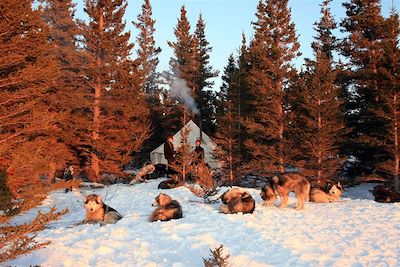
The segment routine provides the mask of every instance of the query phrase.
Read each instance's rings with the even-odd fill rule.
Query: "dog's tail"
[[[220,208],[219,209],[220,212],[226,214],[230,213],[228,206],[224,204],[221,204]]]

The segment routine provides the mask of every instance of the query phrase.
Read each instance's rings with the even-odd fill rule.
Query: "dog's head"
[[[253,202],[254,200],[251,195],[247,192],[243,192],[241,196],[241,200],[244,202]]]
[[[166,194],[160,193],[155,199],[154,204],[153,202],[152,206],[161,207],[168,205],[171,201],[172,200],[170,196]]]
[[[100,195],[92,194],[87,196],[86,196],[84,200],[84,206],[87,212],[92,213],[96,212],[98,210],[103,207],[102,197]]]
[[[260,195],[263,200],[268,203],[270,203],[274,202],[277,198],[277,197],[274,190],[270,184],[268,182],[263,188],[261,191]]]
[[[243,193],[244,193],[241,189],[237,188],[233,188],[229,190],[228,190],[221,195],[221,199],[222,203],[226,204],[230,202],[233,199],[237,198],[241,198]]]
[[[154,172],[156,168],[155,167],[153,164],[149,164],[145,166],[145,168],[148,174],[150,174]]]
[[[343,188],[339,181],[338,183],[332,186],[329,191],[329,195],[336,196],[336,197],[340,197],[341,194],[343,190]]]

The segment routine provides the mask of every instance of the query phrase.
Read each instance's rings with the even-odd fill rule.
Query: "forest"
[[[2,0],[0,4],[0,155],[1,180],[4,199],[22,198],[34,192],[45,192],[59,172],[73,164],[79,174],[95,182],[106,182],[104,175],[124,176],[124,168],[130,164],[140,166],[149,160],[149,153],[182,127],[185,119],[191,119],[219,145],[217,155],[224,163],[221,167],[221,175],[232,181],[248,175],[263,177],[284,172],[287,167],[295,168],[312,180],[329,179],[336,181],[352,181],[385,180],[397,192],[399,188],[399,80],[400,60],[398,11],[393,8],[389,17],[383,17],[379,0],[350,0],[343,2],[347,17],[335,22],[330,6],[331,0],[322,0],[320,19],[314,25],[313,58],[307,58],[301,70],[295,67],[293,61],[300,56],[298,37],[287,0],[259,0],[252,23],[254,35],[242,37],[242,42],[227,60],[225,70],[217,70],[209,63],[212,46],[206,38],[206,22],[201,13],[195,26],[190,24],[184,5],[176,16],[175,39],[167,42],[173,52],[169,71],[160,72],[157,68],[160,51],[154,36],[157,27],[150,0],[144,0],[136,18],[126,16],[127,0],[86,0],[83,8],[89,20],[75,19],[76,5],[72,0],[41,0],[37,3],[29,0]],[[195,108],[191,108],[181,92],[174,90],[174,84],[182,81],[186,96],[193,100]],[[132,38],[125,23],[133,23],[140,34]],[[221,74],[223,82],[219,90],[212,90],[214,78]],[[332,33],[339,28],[345,35],[339,39]]]

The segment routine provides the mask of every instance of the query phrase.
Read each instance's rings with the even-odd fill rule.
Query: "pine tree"
[[[87,98],[90,92],[82,85],[83,80],[81,67],[84,62],[84,56],[78,47],[80,30],[74,18],[75,8],[76,5],[70,0],[41,0],[43,12],[42,16],[49,28],[49,39],[53,46],[49,53],[57,56],[57,60],[60,67],[60,74],[56,82],[52,88],[51,93],[48,98],[49,104],[57,114],[54,129],[55,136],[53,141],[65,147],[50,164],[54,167],[65,168],[65,165],[55,164],[56,161],[60,161],[63,155],[70,155],[68,164],[73,164],[78,167],[80,163],[79,157],[80,145],[76,136],[83,132],[84,128],[88,128],[88,124],[82,115],[82,110],[89,104]],[[54,175],[55,169],[52,169],[53,174],[49,174],[51,179]],[[71,151],[75,152],[73,158]]]
[[[184,125],[180,132],[180,143],[176,150],[176,154],[175,161],[171,164],[171,168],[175,170],[180,176],[183,182],[185,182],[189,175],[192,171],[192,163],[194,159],[192,145],[188,141],[189,134],[192,129],[186,125],[187,121],[186,111],[184,111],[184,115],[182,117],[182,125]]]
[[[90,19],[88,24],[84,26],[85,49],[89,56],[89,60],[86,69],[86,80],[94,92],[91,118],[92,122],[91,142],[88,152],[91,157],[91,175],[93,180],[100,180],[100,174],[106,172],[120,174],[124,165],[130,161],[132,153],[139,151],[144,140],[148,138],[149,128],[147,120],[148,112],[140,86],[144,78],[138,70],[137,62],[132,62],[129,58],[133,45],[129,43],[130,33],[125,31],[125,24],[122,20],[127,5],[125,0],[114,1],[110,0],[99,1],[87,0],[85,11]]]
[[[389,155],[388,160],[381,163],[378,167],[385,175],[393,180],[394,191],[399,192],[399,169],[400,151],[399,147],[400,105],[400,48],[399,44],[400,26],[399,16],[396,10],[392,10],[391,16],[385,20],[384,29],[385,34],[383,44],[383,57],[380,62],[379,72],[382,76],[382,83],[383,91],[380,95],[383,103],[383,109],[378,112],[378,116],[384,120],[387,123],[388,129],[383,138],[381,138],[381,145],[384,146]]]
[[[134,26],[139,30],[139,34],[136,39],[139,47],[137,52],[139,64],[138,69],[142,74],[140,75],[144,77],[144,79],[142,87],[145,93],[153,93],[153,91],[157,89],[155,86],[157,77],[157,73],[156,69],[159,62],[158,57],[159,53],[161,52],[161,48],[156,46],[154,37],[155,29],[155,21],[152,17],[152,8],[149,0],[145,0],[142,6],[142,11],[137,17],[137,22],[133,22]]]
[[[294,68],[291,61],[299,55],[298,51],[299,45],[295,31],[295,27],[291,20],[290,10],[287,5],[288,1],[269,0],[265,2],[260,0],[256,12],[257,20],[254,24],[255,36],[251,44],[249,53],[250,57],[251,67],[248,78],[248,83],[252,89],[253,99],[252,103],[253,111],[247,116],[246,126],[249,133],[249,138],[246,142],[246,146],[250,150],[252,158],[250,163],[252,171],[262,175],[275,171],[284,172],[286,162],[285,129],[287,126],[287,121],[285,110],[284,96],[288,83],[295,73]]]
[[[224,75],[221,77],[223,82],[220,90],[217,117],[217,131],[214,140],[218,145],[218,146],[214,154],[216,159],[223,163],[222,168],[226,179],[232,182],[238,177],[238,168],[241,161],[240,149],[239,145],[240,129],[238,126],[239,116],[239,95],[238,97],[239,87],[238,81],[239,70],[236,64],[234,56],[231,54],[228,59],[228,63],[224,71]]]
[[[50,171],[49,163],[58,152],[63,153],[63,148],[53,143],[53,132],[57,114],[48,102],[48,98],[51,93],[51,89],[59,73],[59,69],[55,60],[48,52],[52,49],[52,45],[47,42],[48,29],[41,19],[41,10],[32,10],[32,1],[16,1],[6,0],[1,2],[0,9],[1,18],[0,23],[0,32],[1,30],[0,44],[2,48],[0,52],[0,158],[5,158],[10,162],[7,166],[9,173],[14,173],[8,177],[8,184],[13,192],[24,186],[40,183],[39,176]],[[60,155],[60,162],[64,159],[64,155]]]
[[[156,46],[154,35],[155,31],[155,25],[156,21],[152,18],[152,9],[150,0],[145,0],[142,6],[142,12],[137,17],[137,22],[132,22],[139,31],[139,34],[136,39],[138,46],[137,54],[139,63],[138,70],[144,78],[143,83],[141,86],[150,111],[150,116],[152,131],[150,138],[143,145],[142,156],[144,160],[148,160],[149,153],[159,144],[163,143],[166,138],[167,134],[164,123],[165,117],[164,118],[165,109],[161,100],[162,92],[157,83],[159,76],[157,69],[159,61],[158,56],[161,52],[161,48]]]
[[[200,13],[194,34],[197,39],[193,44],[198,51],[198,68],[195,75],[196,76],[194,97],[200,111],[195,120],[207,134],[211,134],[215,133],[215,108],[212,100],[216,97],[210,89],[213,85],[215,83],[209,80],[218,76],[218,71],[214,71],[210,65],[209,59],[212,48],[206,38],[205,31],[205,27],[206,25],[201,13]]]
[[[170,86],[173,86],[174,82],[178,81],[179,85],[178,88],[173,88],[179,91],[184,90],[188,98],[194,98],[196,85],[196,80],[199,76],[198,45],[199,41],[196,35],[190,35],[190,24],[187,18],[185,6],[181,7],[180,17],[174,30],[176,42],[168,41],[168,45],[173,49],[174,56],[170,59],[170,65],[171,71],[166,78]],[[168,97],[168,106],[166,110],[166,125],[174,125],[174,127],[182,127],[185,125],[181,125],[181,121],[176,120],[184,116],[185,102],[180,98],[170,94]],[[189,107],[191,112],[196,113],[197,111],[193,107]],[[188,119],[193,119],[193,114],[188,114]],[[182,85],[182,80],[186,84]]]
[[[348,86],[348,102],[346,106],[351,109],[346,110],[346,127],[351,130],[348,137],[349,142],[346,153],[350,156],[355,157],[354,166],[358,171],[358,175],[369,175],[376,172],[376,165],[384,160],[386,153],[378,141],[385,131],[385,122],[378,117],[376,111],[381,109],[379,77],[378,66],[383,54],[382,47],[383,19],[379,0],[351,0],[343,4],[346,9],[346,18],[342,20],[341,24],[343,30],[349,34],[343,41],[341,47],[341,52],[349,61],[349,65],[346,71],[346,83]]]
[[[249,49],[247,45],[246,37],[244,33],[242,33],[242,43],[239,54],[238,59],[238,82],[237,96],[237,100],[232,103],[237,107],[238,118],[237,125],[239,132],[239,153],[242,160],[247,162],[250,158],[250,152],[246,149],[245,144],[248,137],[247,130],[244,123],[245,119],[252,111],[252,106],[253,96],[251,92],[251,88],[248,81],[248,77],[251,65],[250,60]]]
[[[196,67],[191,65],[193,62],[193,48],[197,48],[193,44],[193,39],[190,33],[190,24],[187,18],[185,6],[182,6],[180,16],[176,28],[174,29],[174,33],[176,38],[176,42],[169,41],[168,44],[173,50],[174,56],[170,61],[171,70],[175,78],[180,78],[185,80],[188,86],[192,91],[195,86],[194,82],[193,71]]]
[[[339,157],[339,150],[345,131],[344,121],[342,111],[341,88],[335,84],[336,78],[336,72],[333,68],[333,51],[337,47],[337,43],[332,31],[336,28],[336,24],[331,14],[329,6],[331,0],[324,0],[321,9],[322,18],[317,24],[315,22],[317,35],[312,45],[315,56],[315,61],[308,60],[307,65],[307,69],[303,74],[304,83],[298,99],[301,103],[296,115],[301,117],[301,128],[298,132],[297,141],[301,136],[300,146],[305,149],[301,152],[305,157],[306,163],[304,167],[312,171],[314,178],[319,179],[336,179],[337,174],[342,164],[343,159]]]

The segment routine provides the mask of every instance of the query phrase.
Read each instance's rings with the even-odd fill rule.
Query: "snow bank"
[[[70,212],[38,235],[38,241],[49,240],[53,242],[46,248],[7,262],[6,265],[26,266],[30,265],[53,266],[172,266],[176,267],[203,266],[202,257],[208,257],[210,248],[223,244],[226,252],[230,254],[230,264],[234,266],[400,266],[400,248],[398,240],[400,232],[400,204],[375,203],[369,192],[373,185],[365,185],[347,190],[341,202],[324,204],[306,203],[305,210],[300,212],[293,210],[295,199],[291,195],[289,208],[283,209],[262,206],[259,190],[249,189],[257,203],[254,214],[244,214],[225,215],[217,212],[218,204],[210,205],[191,201],[203,201],[191,193],[188,189],[182,187],[171,190],[158,190],[157,186],[160,180],[154,180],[150,182],[133,186],[119,185],[84,192],[74,191],[69,193],[55,192],[46,199],[41,208],[47,208],[55,204],[60,209],[68,207]],[[125,217],[115,225],[83,225],[68,227],[74,223],[84,219],[83,200],[82,194],[96,193],[101,194],[106,203],[120,212]],[[153,211],[152,200],[162,191],[170,195],[183,205],[184,217],[179,220],[151,223],[147,221],[149,214]],[[13,223],[20,223],[32,219],[36,213],[32,211],[15,219]]]

